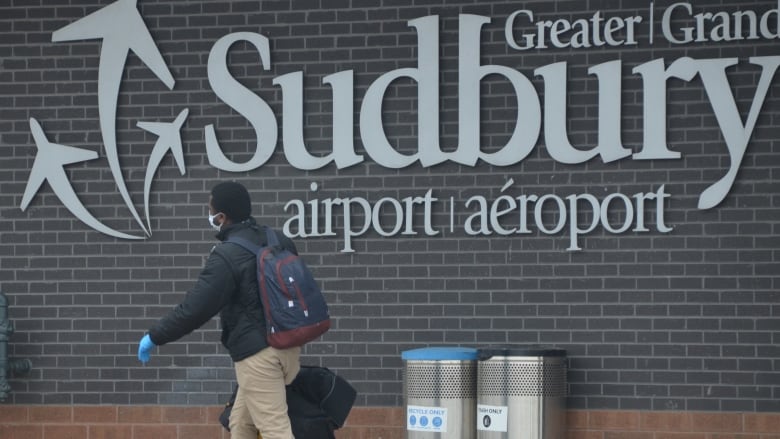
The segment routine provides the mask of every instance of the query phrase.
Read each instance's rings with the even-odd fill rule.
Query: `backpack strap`
[[[225,242],[233,243],[236,244],[257,256],[262,251],[262,247],[246,239],[236,236],[230,236]]]
[[[231,236],[224,242],[230,242],[236,244],[253,253],[259,255],[263,247],[254,243],[246,239],[236,236]],[[267,245],[271,247],[277,247],[281,246],[278,236],[274,230],[269,227],[265,227]]]
[[[266,227],[266,235],[268,243],[269,246],[276,247],[280,246],[280,242],[276,233],[272,228],[268,227]]]

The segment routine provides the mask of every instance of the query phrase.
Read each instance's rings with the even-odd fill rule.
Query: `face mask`
[[[217,231],[219,231],[221,230],[221,226],[220,224],[216,224],[214,220],[219,214],[219,213],[215,215],[213,215],[209,214],[208,218],[209,224],[211,227]]]

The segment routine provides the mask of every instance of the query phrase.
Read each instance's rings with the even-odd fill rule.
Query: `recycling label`
[[[447,432],[447,409],[439,407],[407,406],[407,431],[414,431],[437,432]]]
[[[479,404],[477,408],[477,429],[483,431],[508,432],[508,406],[497,406],[483,405]]]

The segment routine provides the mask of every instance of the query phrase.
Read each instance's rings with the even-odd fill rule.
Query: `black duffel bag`
[[[325,367],[303,366],[293,382],[286,387],[287,405],[293,433],[296,439],[335,439],[334,431],[343,426],[356,398],[357,392],[348,382]],[[220,416],[220,423],[229,431],[229,419],[238,389],[237,385],[232,396]]]

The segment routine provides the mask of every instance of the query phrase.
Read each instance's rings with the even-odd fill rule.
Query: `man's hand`
[[[152,341],[149,335],[147,333],[141,340],[139,344],[138,351],[138,358],[142,363],[146,363],[150,361],[150,357],[152,349],[156,346]]]

